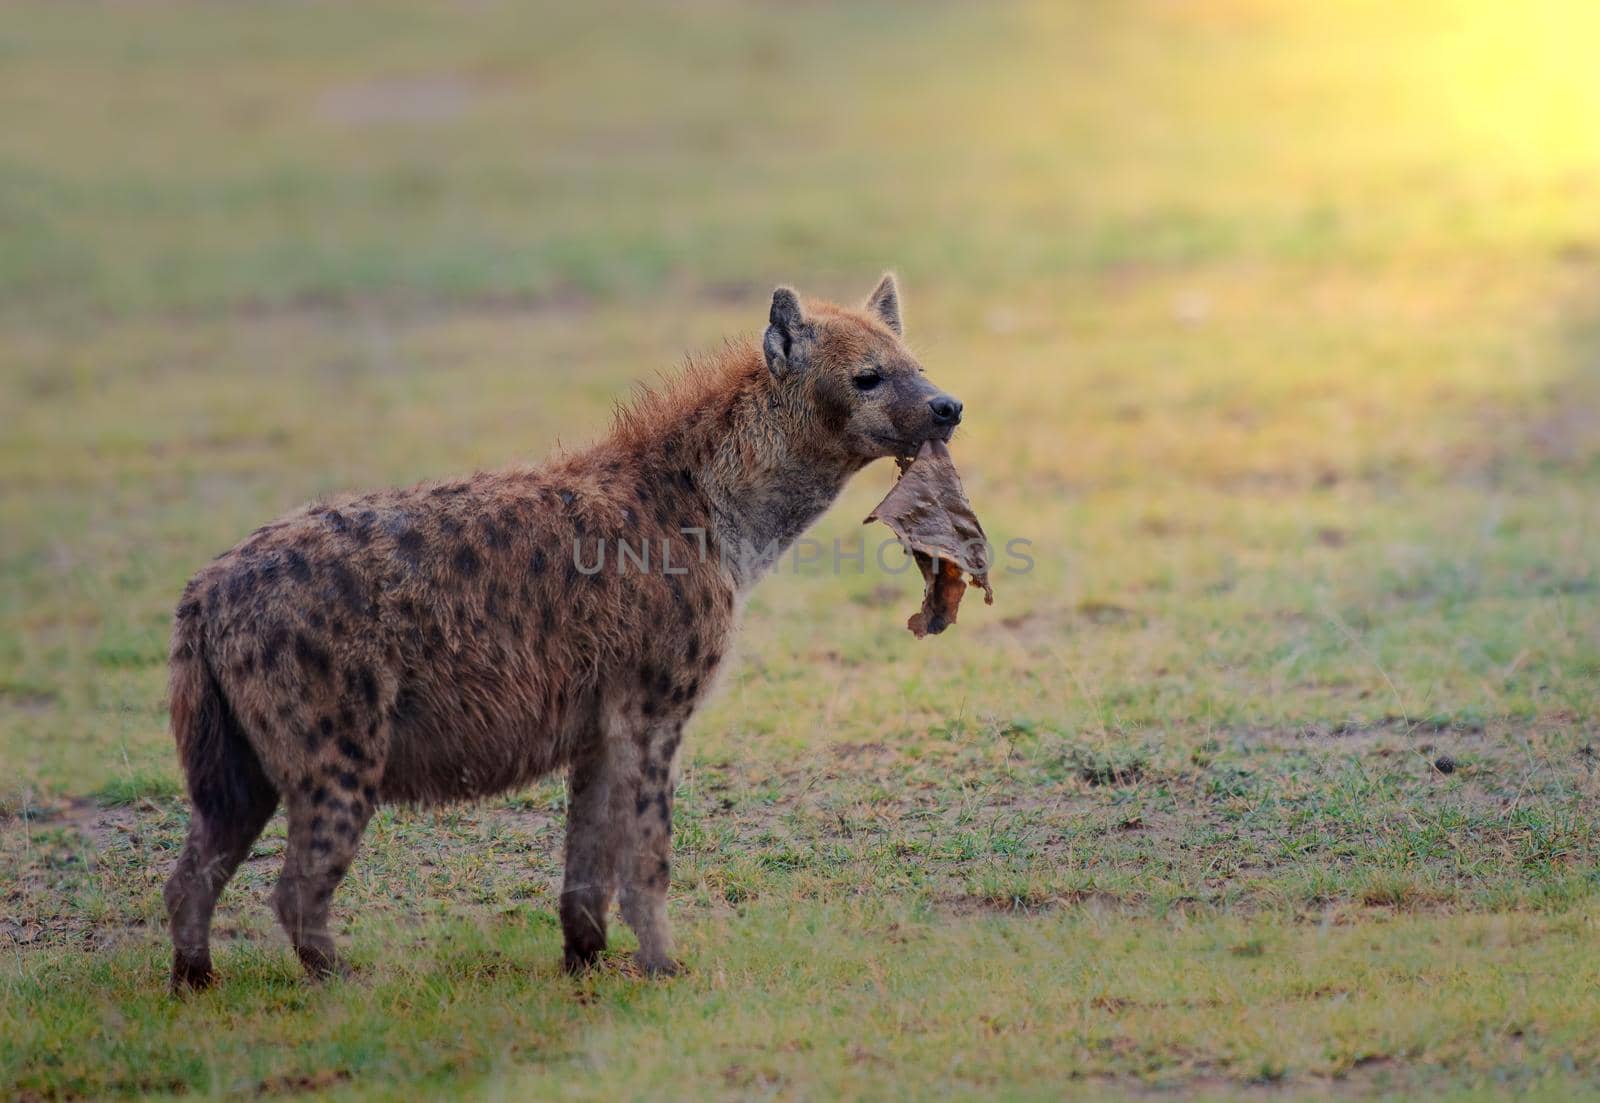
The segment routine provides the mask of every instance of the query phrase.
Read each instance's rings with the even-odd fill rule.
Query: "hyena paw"
[[[356,974],[356,968],[341,956],[331,950],[315,946],[302,946],[297,949],[297,955],[308,977],[317,982],[352,979]]]
[[[643,976],[654,978],[663,978],[679,976],[685,972],[685,965],[670,956],[646,954],[642,951],[634,955],[635,965]]]
[[[169,986],[169,990],[173,996],[180,996],[189,991],[202,991],[208,989],[215,983],[216,975],[209,962],[209,958],[199,959],[191,959],[180,956],[174,960]]]
[[[563,971],[569,975],[579,975],[593,968],[599,960],[600,951],[591,949],[576,949],[572,947],[565,947],[563,955]]]

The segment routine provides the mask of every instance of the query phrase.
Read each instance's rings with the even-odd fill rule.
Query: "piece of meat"
[[[901,478],[863,523],[880,521],[888,525],[911,552],[925,582],[923,606],[906,624],[917,638],[939,633],[956,621],[958,609],[967,587],[966,576],[985,591],[986,605],[994,602],[989,580],[990,550],[986,536],[966,496],[947,447],[940,441],[927,441],[911,461],[900,460]]]

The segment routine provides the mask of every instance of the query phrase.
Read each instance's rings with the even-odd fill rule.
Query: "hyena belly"
[[[456,663],[459,679],[446,684],[430,674],[414,678],[398,693],[390,724],[390,736],[380,794],[385,801],[431,804],[482,797],[517,788],[570,763],[573,753],[598,731],[599,706],[594,691],[554,686],[548,696],[519,693],[519,687],[538,684],[525,665],[512,663],[495,670],[472,670],[469,663]]]

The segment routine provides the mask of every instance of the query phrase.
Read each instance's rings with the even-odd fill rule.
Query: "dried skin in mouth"
[[[966,576],[985,591],[986,604],[994,603],[989,580],[989,547],[984,532],[965,495],[949,451],[942,441],[927,441],[911,461],[900,460],[901,478],[863,523],[880,521],[888,525],[909,549],[925,581],[923,606],[906,624],[917,638],[939,633],[956,621],[958,609],[967,587]]]

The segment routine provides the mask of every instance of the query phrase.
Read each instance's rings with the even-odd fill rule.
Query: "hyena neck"
[[[738,376],[747,382],[730,422],[716,429],[716,444],[703,479],[713,519],[714,540],[735,585],[743,592],[771,570],[812,524],[833,504],[860,463],[827,453],[828,440],[792,390],[776,386],[759,351],[752,346],[745,354],[750,361]]]
[[[617,434],[647,468],[667,473],[666,477],[692,483],[708,514],[708,553],[718,557],[737,589],[744,592],[763,576],[836,499],[860,462],[817,453],[805,436],[814,423],[776,388],[754,341],[730,346],[717,358],[692,364],[661,391],[648,393],[620,415]]]
[[[737,471],[733,478],[709,478],[704,489],[711,508],[713,546],[719,550],[725,566],[739,591],[747,590],[766,574],[838,497],[849,474],[817,469],[808,462],[790,455],[759,469]]]

